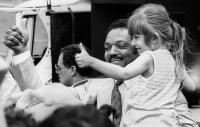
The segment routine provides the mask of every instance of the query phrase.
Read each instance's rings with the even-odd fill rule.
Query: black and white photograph
[[[188,1],[184,0],[0,0],[0,114],[0,127],[200,127],[200,13],[200,9],[197,1],[193,0]]]

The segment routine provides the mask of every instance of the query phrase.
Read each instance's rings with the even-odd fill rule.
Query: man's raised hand
[[[28,33],[26,28],[25,23],[21,25],[21,27],[16,26],[12,26],[6,33],[4,43],[7,47],[13,50],[15,55],[22,53],[27,50],[27,44],[29,37],[28,38]]]

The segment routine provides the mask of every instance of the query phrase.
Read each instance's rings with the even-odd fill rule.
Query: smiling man
[[[131,39],[128,33],[127,24],[127,20],[125,19],[120,19],[113,22],[107,32],[107,36],[104,45],[105,53],[104,55],[106,62],[112,63],[123,67],[125,66],[134,60],[138,55],[138,53],[133,45],[131,45]],[[178,94],[177,98],[175,102],[175,110],[177,113],[177,118],[181,127],[196,127],[198,126],[196,122],[192,119],[190,111],[187,104],[187,101],[181,91],[179,91]],[[122,116],[121,120],[120,127],[122,127],[123,119],[127,106],[127,98],[129,94],[128,91],[134,84],[134,79],[133,79],[126,81],[121,85],[118,88],[120,92],[121,96],[122,104]],[[111,95],[114,85],[114,80],[113,83],[109,84],[108,82],[103,85],[102,92],[99,92],[97,100],[97,106],[99,107],[104,104],[111,104]]]
[[[134,46],[133,48],[131,44],[131,39],[128,33],[127,24],[127,20],[125,19],[120,19],[111,23],[111,24],[107,32],[107,34],[104,45],[105,53],[104,52],[105,61],[110,63],[118,65],[124,67],[131,62],[136,59],[137,55],[137,52]],[[112,93],[114,89],[114,85],[116,81],[117,80],[112,79],[108,82],[104,83],[101,90],[97,96],[97,107],[99,107],[104,104],[107,104],[112,105]],[[124,81],[118,88],[121,96],[122,112],[121,121],[124,121],[123,120],[124,114],[126,110],[127,106],[127,98],[129,94],[128,95],[128,90],[133,86],[133,82],[132,84],[133,79],[129,79],[131,80]],[[121,124],[115,124],[115,126],[123,126],[122,123],[122,122],[119,123]]]
[[[125,66],[134,60],[137,56],[137,52],[135,48],[131,46],[131,39],[128,33],[128,31],[125,22],[127,21],[125,20],[121,20],[119,21],[113,22],[108,30],[107,35],[104,46],[105,52],[104,56],[106,61],[107,62],[119,65],[124,67]]]

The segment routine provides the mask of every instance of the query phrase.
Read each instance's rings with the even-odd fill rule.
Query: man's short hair
[[[127,21],[129,20],[125,19],[118,19],[114,21],[110,24],[110,25],[107,31],[107,35],[112,29],[123,28],[127,29]]]
[[[79,44],[71,44],[69,45],[68,45],[61,49],[59,55],[63,53],[63,65],[67,67],[75,66],[78,73],[82,76],[91,76],[92,70],[91,68],[79,68],[75,60],[75,56],[77,53],[81,53],[81,51],[79,47]],[[87,51],[89,50],[87,49],[86,49]]]

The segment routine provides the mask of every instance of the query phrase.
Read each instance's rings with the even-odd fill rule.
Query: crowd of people
[[[71,44],[61,48],[55,69],[60,81],[59,83],[43,83],[36,69],[27,46],[28,38],[28,34],[26,30],[16,26],[11,27],[6,33],[4,44],[14,51],[12,66],[9,67],[2,59],[0,69],[0,83],[4,77],[7,69],[11,72],[22,92],[9,96],[5,102],[1,104],[0,117],[5,124],[1,127],[22,127],[91,127],[198,127],[197,122],[192,119],[188,106],[187,101],[181,91],[183,89],[193,92],[195,89],[195,83],[188,74],[183,61],[184,45],[186,38],[186,34],[184,28],[170,18],[168,13],[164,6],[157,4],[145,4],[133,11],[132,15],[127,19],[119,19],[111,23],[108,29],[104,45],[105,53],[104,52],[105,62],[91,56],[86,48],[83,44]],[[104,74],[108,78],[91,78],[91,74],[92,68]]]

